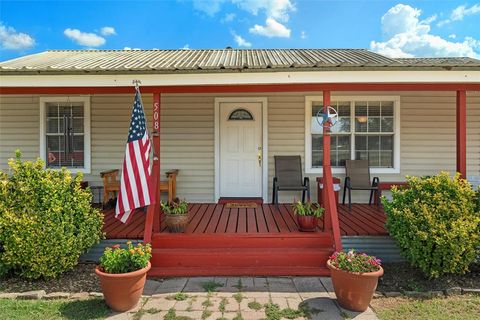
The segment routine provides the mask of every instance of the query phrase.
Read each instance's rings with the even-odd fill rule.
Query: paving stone
[[[321,297],[323,298],[314,298],[305,300],[304,303],[310,311],[311,315],[311,319],[318,320],[322,319],[322,320],[326,319],[333,320],[343,320],[344,318],[340,313],[340,311],[333,299]]]
[[[18,295],[18,293],[0,293],[0,299],[15,299]]]
[[[265,298],[269,299],[270,297],[270,293],[267,291],[260,291],[256,292],[242,292],[243,296],[247,297],[248,298]]]
[[[271,292],[270,294],[271,298],[298,298],[300,299],[301,297],[299,293],[295,291],[291,292]]]
[[[203,318],[202,317],[202,311],[177,311],[176,314],[179,317],[190,317],[191,319],[195,319],[195,320]]]
[[[43,290],[36,290],[34,291],[30,291],[19,293],[18,294],[16,298],[18,299],[25,300],[32,300],[41,299],[47,293]]]
[[[427,299],[432,297],[432,293],[427,291],[427,292],[408,291],[405,291],[404,294],[405,296],[413,298]]]
[[[90,296],[88,292],[76,292],[78,293],[74,293],[70,294],[70,299],[79,300],[84,300],[89,298]]]
[[[270,292],[272,293],[277,292],[296,292],[296,289],[294,284],[292,280],[292,278],[267,278],[268,283]]]
[[[186,299],[188,300],[180,301],[176,301],[175,305],[174,306],[175,309],[180,311],[197,310],[203,310],[203,307],[193,309],[193,301],[190,299]]]
[[[300,304],[301,304],[303,300],[300,298],[287,298],[287,302],[289,307],[293,309],[298,309]]]
[[[121,313],[113,312],[105,319],[110,320],[131,320],[133,319],[133,315],[127,312],[125,312]]]
[[[214,277],[196,277],[194,278],[189,278],[185,286],[184,291],[185,292],[205,292],[205,290],[203,287],[205,283],[214,281]]]
[[[267,279],[266,277],[255,277],[253,278],[254,286],[254,290],[250,290],[253,291],[269,291]]]
[[[272,303],[276,304],[282,309],[288,308],[288,303],[286,298],[276,298],[272,297],[271,300]]]
[[[460,295],[462,292],[462,288],[460,287],[451,287],[453,288],[449,288],[445,290],[445,294],[448,295]]]
[[[228,285],[227,284],[227,279],[229,278],[225,277],[214,277],[214,281],[218,283],[220,283],[224,286]]]
[[[257,320],[265,318],[265,312],[263,311],[242,311],[241,314],[243,320]]]
[[[103,293],[99,292],[90,292],[89,295],[90,297],[103,298]]]
[[[164,298],[153,298],[153,297],[149,299],[148,300],[143,307],[143,308],[147,309],[154,308],[159,310],[163,310],[167,311],[175,305],[176,301],[174,300],[168,300]]]
[[[160,286],[161,284],[161,282],[153,280],[147,280],[144,287],[143,294],[144,295],[149,296],[154,294]]]
[[[233,298],[231,297],[229,298],[227,298],[227,305],[226,303],[225,310],[228,312],[238,312],[240,309],[239,303]]]
[[[296,277],[292,279],[296,288],[299,293],[304,292],[324,292],[326,291],[324,287],[320,281],[318,277]]]
[[[371,308],[367,308],[367,310],[363,312],[356,312],[343,308],[339,306],[339,308],[342,314],[347,316],[348,318],[358,320],[378,320],[377,316],[375,314]]]
[[[377,291],[376,291],[373,296],[373,299],[377,299],[385,297],[384,296],[381,292]]]
[[[70,293],[66,292],[51,292],[53,293],[49,293],[43,296],[42,299],[49,300],[63,299],[67,299],[70,297]]]
[[[399,297],[403,295],[401,294],[403,293],[395,291],[392,291],[388,292],[384,292],[385,297],[391,298],[395,297]]]
[[[480,295],[480,289],[467,288],[463,288],[465,289],[462,289],[462,294],[469,294]]]
[[[164,319],[164,318],[167,313],[167,311],[161,311],[157,313],[144,313],[141,317],[140,319],[143,320],[155,320]]]
[[[444,296],[444,292],[442,291],[430,291],[432,297],[440,297]]]
[[[334,289],[333,284],[331,278],[327,277],[320,277],[319,279],[322,284],[328,293],[329,292],[334,292]]]
[[[155,291],[154,294],[170,293],[174,293],[181,292],[184,288],[188,280],[188,278],[170,278],[172,279],[167,279],[161,282],[159,286]]]
[[[215,320],[219,319],[223,317],[222,313],[217,311],[218,312],[212,312],[210,316],[207,318],[205,319],[211,320]]]

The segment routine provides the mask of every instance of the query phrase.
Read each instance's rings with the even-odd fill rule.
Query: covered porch
[[[190,204],[189,215],[189,225],[185,233],[195,235],[250,234],[254,235],[269,234],[279,234],[286,235],[299,233],[296,219],[289,204],[280,204],[278,211],[274,205],[268,204],[259,205],[255,208],[228,208],[225,204],[203,203]],[[386,216],[381,206],[362,204],[354,204],[351,213],[348,209],[348,205],[338,204],[338,216],[341,236],[388,236],[385,225]],[[146,213],[137,211],[135,220],[126,225],[114,218],[114,209],[104,209],[104,231],[107,239],[143,239]],[[317,233],[325,232],[324,223],[324,216],[319,221]],[[163,221],[160,233],[169,234]]]

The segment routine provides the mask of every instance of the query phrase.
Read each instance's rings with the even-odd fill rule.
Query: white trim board
[[[262,172],[262,197],[264,202],[268,202],[268,99],[265,97],[216,97],[214,104],[214,135],[215,145],[214,149],[215,157],[215,174],[214,201],[218,202],[220,195],[220,127],[220,103],[253,102],[258,102],[262,103],[262,155],[263,159]]]
[[[371,173],[378,174],[389,174],[400,173],[401,160],[400,145],[401,126],[400,117],[400,96],[378,95],[373,96],[361,95],[350,96],[338,95],[332,95],[330,100],[355,101],[394,101],[394,107],[394,168],[371,168]],[[312,102],[316,101],[323,102],[323,96],[305,96],[305,173],[323,174],[323,168],[312,168],[312,156],[311,133],[311,114]],[[332,166],[332,173],[337,174],[344,174],[346,169]],[[352,148],[351,155],[354,154],[354,146],[352,143],[351,148]]]
[[[90,96],[75,96],[71,97],[63,96],[40,97],[40,146],[40,158],[46,162],[46,156],[45,152],[46,146],[46,127],[46,103],[53,102],[82,102],[84,105],[84,168],[68,168],[69,172],[76,173],[81,172],[87,174],[91,173],[91,113]],[[54,170],[61,170],[59,169],[51,168]]]
[[[62,74],[50,75],[45,74],[39,75],[2,75],[2,87],[69,87],[73,86],[86,87],[103,87],[132,86],[132,79],[137,79],[141,81],[143,86],[182,85],[248,84],[259,84],[324,83],[426,83],[478,83],[480,78],[480,71],[453,71],[445,70],[441,71],[320,71],[262,72],[224,73],[170,74],[150,74],[74,75],[66,75]]]

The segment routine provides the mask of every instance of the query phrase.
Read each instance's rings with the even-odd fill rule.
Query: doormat
[[[248,202],[240,203],[234,202],[230,202],[226,204],[226,208],[257,208],[257,203],[253,202]]]

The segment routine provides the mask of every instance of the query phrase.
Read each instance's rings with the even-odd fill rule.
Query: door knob
[[[262,166],[262,154],[260,151],[257,155],[257,159],[258,159],[259,166]]]

